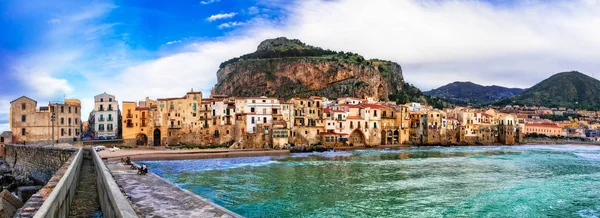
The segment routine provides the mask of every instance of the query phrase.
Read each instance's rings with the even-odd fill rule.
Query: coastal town
[[[118,146],[175,146],[182,145],[202,147],[213,146],[241,149],[257,148],[276,149],[288,149],[295,146],[354,147],[374,147],[388,145],[509,145],[525,143],[529,140],[568,140],[592,143],[598,140],[600,125],[597,111],[576,110],[562,107],[553,108],[519,105],[509,105],[498,107],[473,108],[469,107],[436,108],[418,103],[398,104],[394,102],[378,101],[370,97],[360,98],[349,97],[333,99],[317,96],[302,98],[281,99],[269,97],[236,97],[213,94],[206,96],[193,89],[179,97],[151,99],[147,97],[140,101],[118,101],[116,96],[105,93],[94,96],[94,108],[86,122],[82,120],[81,102],[76,99],[66,99],[42,105],[25,96],[12,100],[10,108],[10,130],[1,134],[1,143],[44,145],[62,143],[74,144],[87,141],[112,141]]]

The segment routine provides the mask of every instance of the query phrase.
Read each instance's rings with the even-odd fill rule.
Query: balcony
[[[128,128],[132,128],[134,126],[133,123],[127,123],[126,126]]]
[[[100,129],[97,131],[102,132],[107,131],[104,129]]]
[[[103,118],[99,118],[98,121],[105,121],[105,119]]]
[[[107,121],[113,121],[113,118],[108,118]]]
[[[113,110],[110,106],[107,110],[108,111],[112,111]]]
[[[128,114],[127,113],[126,118],[133,118],[133,115],[132,114]]]
[[[181,125],[169,125],[169,129],[181,129],[182,128]]]

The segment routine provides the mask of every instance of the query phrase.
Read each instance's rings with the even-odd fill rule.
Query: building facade
[[[112,137],[117,138],[119,135],[119,123],[120,113],[118,103],[114,95],[110,95],[105,92],[94,97],[95,102],[94,109],[91,116],[93,116],[94,120],[93,132],[96,137],[104,137],[108,138]]]
[[[66,99],[61,102],[50,102],[48,106],[38,107],[36,101],[27,97],[23,96],[12,101],[10,109],[10,127],[14,138],[13,142],[21,144],[51,144],[54,137],[55,143],[72,143],[78,141],[81,131],[81,104],[79,100],[73,99]]]

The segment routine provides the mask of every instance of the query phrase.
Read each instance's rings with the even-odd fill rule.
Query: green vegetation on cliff
[[[412,101],[431,104],[439,108],[447,103],[439,98],[426,96],[417,88],[404,82],[401,66],[394,62],[376,59],[367,60],[361,55],[350,52],[338,52],[307,45],[296,39],[287,39],[282,37],[263,41],[258,47],[257,51],[222,62],[217,73],[218,82],[213,90],[214,94],[221,94],[233,96],[268,96],[286,99],[292,97],[307,97],[315,95],[333,98],[352,96],[353,97],[374,97],[380,100],[389,100],[404,103]]]

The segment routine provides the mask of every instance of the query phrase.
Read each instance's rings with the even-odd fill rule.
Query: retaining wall
[[[72,154],[78,150],[74,148],[64,148],[47,146],[19,145],[9,144],[5,146],[5,161],[9,167],[13,169],[13,174],[16,176],[23,176],[32,180],[39,184],[43,184],[49,181],[50,179],[57,171],[72,155]]]
[[[41,177],[45,177],[47,172],[67,156],[67,159],[61,165],[52,175],[44,186],[28,200],[14,217],[67,217],[69,212],[70,206],[74,196],[83,156],[80,148],[71,148],[43,147],[16,145],[11,147],[11,150],[6,153],[11,156],[10,152],[14,153],[14,157],[6,159],[15,162],[15,166],[19,167],[24,171],[30,170],[34,172],[30,175],[37,175]],[[35,167],[43,168],[38,173]],[[43,162],[52,165],[44,167]]]

